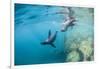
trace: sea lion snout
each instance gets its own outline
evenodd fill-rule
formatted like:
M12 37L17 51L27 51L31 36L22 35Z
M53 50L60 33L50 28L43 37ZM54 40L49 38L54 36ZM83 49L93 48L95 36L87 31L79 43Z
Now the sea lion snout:
M64 32L65 31L65 27L62 27L61 32Z
M66 30L62 29L61 32L64 32Z

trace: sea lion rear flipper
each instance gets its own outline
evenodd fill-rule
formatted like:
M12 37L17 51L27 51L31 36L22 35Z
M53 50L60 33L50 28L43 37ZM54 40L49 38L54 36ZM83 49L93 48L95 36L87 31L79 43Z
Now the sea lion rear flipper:
M51 30L49 30L48 35L48 39L51 35Z
M57 47L55 45L51 43L51 46L55 48Z

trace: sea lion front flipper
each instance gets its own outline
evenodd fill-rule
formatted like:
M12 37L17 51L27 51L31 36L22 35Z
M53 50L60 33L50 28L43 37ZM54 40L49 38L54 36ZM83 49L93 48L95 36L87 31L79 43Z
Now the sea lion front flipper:
M55 45L51 43L51 46L55 48L57 47Z
M48 35L48 39L51 35L51 30L49 30Z

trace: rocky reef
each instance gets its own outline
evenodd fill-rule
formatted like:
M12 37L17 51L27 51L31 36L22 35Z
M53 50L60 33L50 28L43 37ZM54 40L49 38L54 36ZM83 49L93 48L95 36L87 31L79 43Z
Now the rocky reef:
M95 58L93 58L94 53L92 52L94 52L93 43L93 38L87 37L85 38L79 37L76 39L75 40L75 36L73 39L67 40L65 41L65 45L66 57L66 61L73 61L71 62L80 61L91 61Z
M66 33L64 37L64 43L66 55L66 62L70 62L85 61L93 61L94 59L94 34L93 30L94 32L93 28L94 30L93 25L93 9L91 8L87 8L89 9L80 9L80 13L82 14L79 14L78 12L76 12L77 16L76 16L78 19L78 22L76 23L77 25L71 29L69 29ZM78 16L82 16L80 17L78 18ZM84 13L83 15L83 12L85 12Z

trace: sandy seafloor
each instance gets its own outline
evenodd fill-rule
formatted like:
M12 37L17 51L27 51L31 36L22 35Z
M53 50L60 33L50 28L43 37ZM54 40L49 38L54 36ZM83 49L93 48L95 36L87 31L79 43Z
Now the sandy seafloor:
M93 8L77 7L69 7L72 9L73 13L70 14L74 17L75 17L76 21L74 26L72 27L68 27L68 28L65 32L61 32L61 25L69 14L64 12L68 12L68 7L58 6L39 5L25 4L17 4L19 3L15 4L15 14L14 33L14 40L15 58L15 65L21 65L38 64L56 63L73 62L93 61L94 57L94 19L94 10ZM45 40L48 36L48 30L51 30L52 35L56 31L58 31L56 41L55 39L54 45L57 47L55 48L51 47L53 46L47 45L41 45L41 42ZM63 10L64 14L58 12L62 12Z

